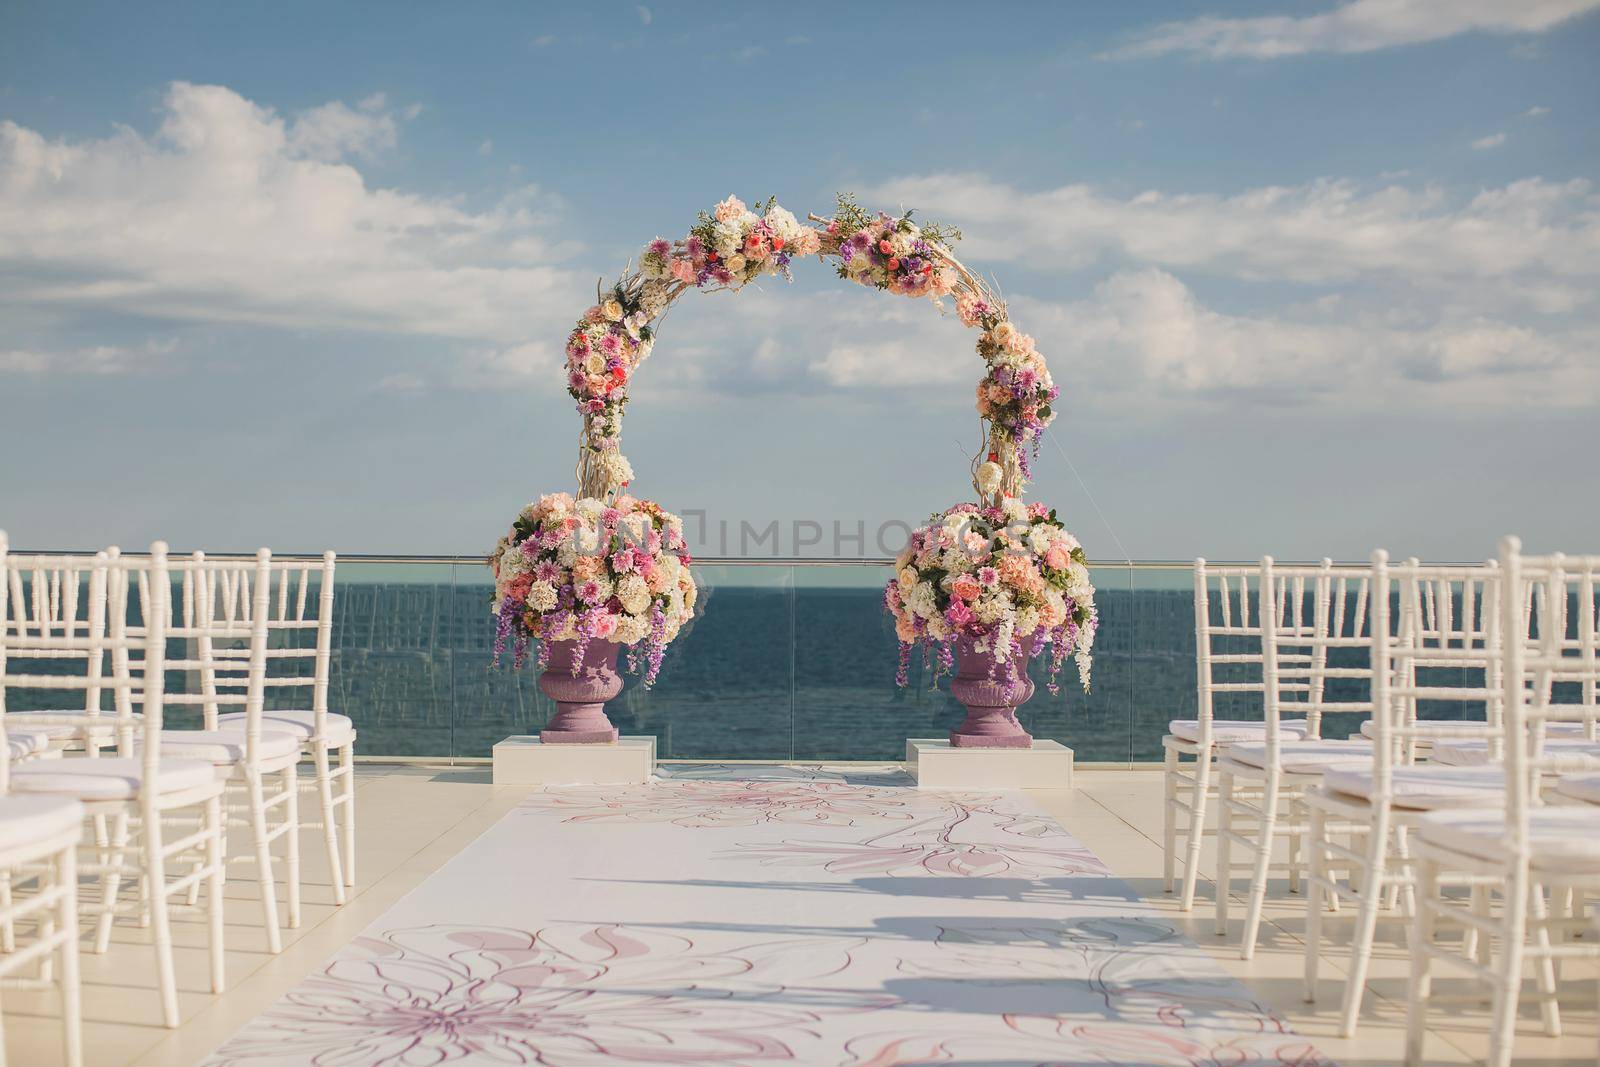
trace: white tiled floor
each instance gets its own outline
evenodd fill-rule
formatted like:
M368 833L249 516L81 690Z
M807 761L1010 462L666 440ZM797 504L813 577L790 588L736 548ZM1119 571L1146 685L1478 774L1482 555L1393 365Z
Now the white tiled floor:
M317 841L306 840L307 900L303 929L286 932L287 949L277 958L265 953L253 895L244 881L229 885L229 992L218 999L208 995L202 924L197 921L176 922L183 1027L170 1032L151 1022L156 1006L146 932L119 928L113 950L105 957L84 956L86 1062L93 1067L191 1065L283 993L497 820L528 790L489 786L487 768L363 766L357 780L360 815L360 884L348 905L333 909ZM1212 935L1209 880L1192 915L1182 916L1160 887L1161 796L1159 771L1087 771L1078 773L1078 789L1032 793L1047 810L1131 884L1179 922L1193 940L1209 949L1264 1002L1275 1007L1329 1056L1344 1065L1399 1063L1406 980L1403 952L1391 944L1381 947L1360 1039L1346 1042L1331 1036L1344 960L1340 951L1325 958L1322 1003L1310 1007L1301 1001L1303 906L1299 898L1280 893L1270 904L1261 947L1253 961L1241 962L1232 943ZM1541 1038L1532 1014L1524 1013L1518 1063L1595 1065L1597 969L1573 964L1563 972L1566 1038ZM6 1046L10 1063L41 1067L60 1061L53 997L11 992L5 999ZM1484 1053L1486 1032L1484 1009L1472 1004L1436 1009L1428 1047L1429 1063L1473 1063Z

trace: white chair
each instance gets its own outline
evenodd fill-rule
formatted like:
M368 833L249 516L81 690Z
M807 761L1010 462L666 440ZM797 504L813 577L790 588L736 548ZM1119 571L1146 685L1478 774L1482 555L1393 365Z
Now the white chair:
M1177 863L1184 864L1180 908L1187 912L1193 905L1204 835L1216 833L1206 828L1206 817L1215 786L1212 776L1216 754L1231 743L1265 740L1266 719L1216 719L1217 695L1236 700L1238 694L1262 694L1259 618L1252 624L1252 591L1260 574L1257 567L1215 567L1202 558L1194 562L1194 594L1197 694L1197 719L1171 721L1164 739L1164 891L1173 892ZM1308 726L1304 721L1290 720L1278 724L1283 736L1304 737ZM1180 860L1177 839L1182 833L1186 847Z
M1497 802L1505 783L1498 768L1462 768L1413 762L1424 746L1463 734L1499 746L1498 658L1500 654L1498 570L1478 567L1422 567L1411 561L1393 569L1381 549L1372 556L1370 663L1374 714L1363 734L1374 743L1367 765L1329 768L1320 784L1305 788L1302 798L1310 813L1306 915L1305 1000L1315 1001L1327 903L1348 902L1355 906L1349 968L1345 977L1339 1034L1348 1038L1355 1033L1380 912L1402 902L1408 915L1413 891L1407 845L1408 833L1425 811ZM1420 719L1416 707L1422 699L1485 706L1485 721ZM1484 674L1484 684L1448 686L1419 683L1418 668L1451 668ZM1391 633L1391 597L1400 607L1397 631ZM1335 877L1337 869L1349 872L1346 880Z
M1358 682L1369 677L1370 667L1331 666L1327 655L1331 650L1361 648L1370 642L1368 602L1371 576L1364 567L1334 567L1328 560L1317 566L1280 566L1266 556L1261 562L1261 619L1266 732L1264 741L1234 744L1219 755L1216 934L1226 937L1233 870L1232 846L1238 844L1249 850L1249 861L1237 866L1250 870L1249 894L1241 946L1241 958L1253 958L1271 870L1286 869L1291 893L1298 888L1299 847L1309 827L1301 792L1318 783L1328 767L1366 764L1371 758L1371 742L1322 740L1319 734L1321 716L1330 713L1371 713L1370 688L1362 700L1335 700L1328 697L1327 682L1338 679ZM1309 731L1304 739L1285 738L1281 723L1286 706L1305 711ZM1287 862L1274 862L1274 846L1279 837L1288 841ZM1299 689L1305 700L1286 703L1285 696Z
M267 702L262 714L263 730L292 732L299 738L302 750L313 762L320 821L301 826L322 829L336 905L346 901L346 887L355 885L356 831L354 763L355 726L351 718L328 710L334 595L335 554L329 551L316 563L274 559L271 564L272 585L266 622L270 644L266 654L268 671L264 681ZM219 724L226 729L244 722L245 712L219 715ZM218 656L240 654L219 648ZM337 768L331 763L334 752L340 757Z
M1545 890L1581 900L1600 891L1600 840L1592 807L1541 805L1545 775L1558 767L1545 753L1545 722L1583 712L1581 708L1552 701L1553 680L1582 681L1600 674L1593 636L1596 574L1600 571L1600 557L1523 557L1519 540L1509 536L1500 543L1500 565L1504 581L1501 685L1505 719L1504 791L1501 805L1432 812L1419 819L1416 836L1417 904L1410 942L1412 964L1407 1025L1407 1063L1419 1063L1435 960L1445 961L1490 985L1492 996L1489 1067L1506 1067L1511 1061L1525 963L1533 962L1545 1033L1559 1037L1561 1025L1556 997L1555 962L1566 957L1600 958L1600 943L1567 938L1587 923L1581 915L1551 915ZM1497 898L1498 910L1439 893L1444 877L1469 879ZM1477 932L1483 943L1499 948L1487 961L1466 942L1437 941L1440 923ZM1569 641L1566 609L1575 591L1579 602L1578 630L1590 632L1587 640ZM1535 626L1525 623L1523 589L1534 588ZM1538 646L1531 650L1520 634L1535 634Z
M225 988L223 945L223 822L221 804L222 785L207 762L163 759L161 753L168 597L151 597L152 615L143 621L144 637L136 643L126 632L129 578L141 574L152 587L165 588L169 582L165 543L157 542L145 559L120 558L111 566L102 554L108 633L31 638L29 644L76 654L85 662L84 674L15 674L0 665L0 696L12 689L85 690L99 696L110 690L116 714L102 716L118 740L117 757L27 761L9 768L12 794L81 801L88 816L108 816L116 828L108 846L95 848L92 862L79 865L81 872L99 876L101 891L98 903L84 903L80 911L99 916L98 947L103 945L116 915L132 913L152 926L162 1023L171 1028L180 1023L169 916L184 905L173 900L195 884L205 885L212 993ZM135 643L142 649L142 678L135 680L126 655ZM122 900L123 878L130 875L140 891L136 900ZM168 820L198 826L167 840ZM111 652L114 669L109 679L102 672L104 656ZM130 828L138 830L137 846L130 844ZM172 881L168 870L188 871ZM135 719L133 704L140 704L143 715ZM136 756L133 737L136 727L140 737Z
M191 658L167 661L167 670L191 670L198 675L198 692L167 693L166 706L197 705L203 714L199 729L163 729L161 747L172 758L209 762L228 787L227 794L231 823L248 828L252 849L228 856L228 861L254 864L268 950L275 954L282 950L272 850L274 842L283 839L288 927L300 926L300 902L297 765L300 757L300 738L287 730L262 728L262 706L266 674L267 632L266 625L271 553L262 548L253 561L209 560L198 551L186 559L169 561L169 569L180 579L175 593L180 601L167 636L187 640L194 648ZM219 722L221 707L243 705L242 721ZM163 593L141 579L141 602ZM197 885L190 888L189 904L196 903ZM231 648L243 633L244 648Z
M81 839L85 812L82 804L71 798L10 795L10 758L0 758L0 876L7 889L0 913L5 942L0 953L0 972L6 989L56 987L62 1000L63 1062L69 1067L81 1067L81 996L79 964L76 851ZM23 921L31 922L36 935L30 944L18 951L15 939L16 926ZM0 626L0 680L5 677L10 631ZM5 723L4 686L0 685L0 750L10 751ZM0 571L8 553L7 536L0 530ZM0 581L0 619L8 594L7 583ZM51 956L60 955L60 977L54 977ZM0 1066L4 1063L4 1034L0 1024ZM36 975L16 974L37 963ZM33 888L18 899L15 890Z

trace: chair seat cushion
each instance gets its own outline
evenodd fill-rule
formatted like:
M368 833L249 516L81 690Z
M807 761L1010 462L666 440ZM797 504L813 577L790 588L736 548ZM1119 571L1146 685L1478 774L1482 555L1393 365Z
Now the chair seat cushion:
M1534 809L1529 812L1531 862L1534 869L1565 873L1600 872L1600 835L1595 834L1596 818L1594 811L1586 807L1553 806ZM1508 855L1506 815L1502 808L1473 808L1431 812L1418 819L1418 833L1422 840L1432 845L1490 861L1503 859Z
M1266 724L1259 721L1212 720L1212 738L1214 742L1224 744L1265 740ZM1196 742L1201 734L1199 720L1174 720L1169 723L1168 730L1170 734L1185 741ZM1280 720L1280 736L1284 738L1303 739L1306 733L1306 723L1302 720Z
M144 776L142 761L136 758L104 757L30 761L14 765L10 771L12 792L19 794L50 794L73 797L87 801L131 799L138 795ZM164 760L160 761L157 789L162 793L173 793L212 783L216 780L211 762L196 760Z
M315 733L315 713L309 710L291 710L287 711L262 711L263 733L267 730L282 731L296 734L302 743L310 740ZM355 737L354 723L349 717L330 712L326 714L327 744L337 747L347 743ZM219 715L219 725L223 727L242 728L247 713L237 712Z
M187 760L206 760L215 765L232 765L245 761L247 749L246 733L242 729L196 730L163 730L161 734L161 753L172 758ZM262 760L272 760L298 753L301 738L286 730L270 729L263 726L258 754Z
M1544 756L1557 772L1600 770L1600 743L1580 738L1547 738L1544 747ZM1454 741L1435 745L1431 755L1432 762L1457 766L1469 766L1484 765L1490 762L1488 741Z
M1564 774L1557 782L1556 791L1563 796L1595 804L1600 804L1600 773Z
M80 832L85 813L83 805L72 797L8 795L0 797L0 852L23 847L74 831Z
M6 733L7 741L7 756L14 761L47 751L51 742L57 735L45 729L8 729Z
M1279 745L1280 765L1286 771L1305 774L1322 772L1331 767L1346 766L1370 766L1372 759L1372 745L1363 741L1320 740L1286 743ZM1226 754L1235 761L1257 768L1266 768L1267 746L1263 743L1233 744Z
M1427 741L1459 739L1474 740L1488 728L1488 723L1478 720L1419 720L1413 724L1419 739ZM1584 727L1581 723L1556 722L1547 724L1547 736L1582 736ZM1375 728L1371 719L1362 723L1360 731L1361 736L1369 739L1374 736Z
M1503 795L1505 783L1502 770L1496 766L1465 767L1426 764L1394 768L1391 774L1392 806L1414 810L1429 810L1448 807L1482 807L1495 805ZM1370 766L1331 768L1324 773L1324 785L1329 792L1370 799L1374 790L1374 776Z

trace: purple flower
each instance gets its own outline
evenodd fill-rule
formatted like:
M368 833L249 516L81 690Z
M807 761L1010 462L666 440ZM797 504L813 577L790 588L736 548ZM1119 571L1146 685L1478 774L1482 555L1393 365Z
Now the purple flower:
M670 252L670 244L664 239L657 238L649 244L648 251L655 254L664 256Z

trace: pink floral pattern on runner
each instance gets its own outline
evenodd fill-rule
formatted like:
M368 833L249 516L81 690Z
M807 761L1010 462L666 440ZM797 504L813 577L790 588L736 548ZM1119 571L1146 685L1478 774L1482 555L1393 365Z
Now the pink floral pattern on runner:
M930 792L858 774L745 780L716 776L535 794L207 1060L208 1067L439 1067L447 1065L780 1064L856 1067L1122 1064L1170 1067L1329 1067L1328 1061L1146 905L1081 844L1019 794Z
M213 1067L262 1061L301 1062L322 1067L411 1067L464 1060L563 1067L597 1062L691 1064L795 1062L792 1036L806 1036L821 1015L792 1005L788 981L823 978L846 969L859 940L788 939L713 951L699 948L687 937L625 926L553 927L532 934L510 929L438 925L392 931L379 938L364 937L214 1054ZM870 1010L896 1003L893 997L869 994L835 1010Z

